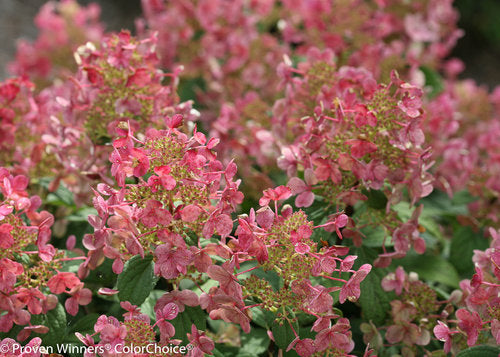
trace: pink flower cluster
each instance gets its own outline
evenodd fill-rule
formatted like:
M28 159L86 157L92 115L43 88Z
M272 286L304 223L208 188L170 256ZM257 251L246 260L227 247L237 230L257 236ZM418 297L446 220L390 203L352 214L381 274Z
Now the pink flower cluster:
M445 352L455 351L459 350L465 339L468 346L475 346L478 342L480 335L492 340L500 345L500 300L499 296L500 290L500 233L490 227L489 232L492 238L490 247L484 251L475 250L473 259L476 272L470 280L464 280L459 284L463 294L460 302L463 307L454 312L458 320L453 321L456 325L455 329L449 327L451 321L447 323L445 315L434 328L434 335L441 341L445 341L444 348Z
M0 170L0 190L2 199L0 203L0 292L0 306L3 313L0 317L0 332L9 332L15 324L23 327L16 337L20 341L27 339L32 332L44 333L48 332L48 326L34 325L30 322L32 315L46 314L57 306L58 302L57 295L64 293L70 295L65 304L66 309L70 315L76 315L79 305L86 305L90 303L92 294L89 289L83 288L83 284L74 273L62 271L64 262L75 258L67 258L64 252L54 248L49 242L51 235L51 227L54 222L54 217L47 211L36 212L42 203L38 196L29 196L26 190L29 182L27 177L22 175L13 176L3 166Z
M105 184L98 184L94 203L98 216L89 215L89 222L94 228L94 233L84 236L83 244L89 251L87 260L81 267L83 276L88 268L94 269L105 256L114 260L113 271L118 274L122 271L124 261L135 255L155 254L157 261L154 271L168 280L187 273L187 267L194 264L204 273L207 257L199 245L187 246L184 239L193 234L208 239L216 232L224 239L232 232L233 224L230 214L244 197L238 190L240 181L233 181L237 166L232 163L224 167L213 152L218 140L214 139L207 140L204 134L195 131L191 138L176 129L182 125L182 116L178 114L166 119L165 125L169 128L164 130L149 129L141 140L135 137L131 126L125 129L118 129L120 137L113 142L113 151L110 156L111 171L119 186L117 190ZM135 178L138 183L127 183L130 178Z
M168 320L174 319L181 310L175 303L168 303L156 311L156 322L152 326L149 316L141 312L139 307L123 301L120 306L127 311L123 316L123 322L112 316L100 315L94 327L94 335L76 333L79 340L86 346L90 348L84 353L84 357L95 357L96 353L87 351L104 351L98 354L104 357L120 356L124 354L125 346L134 346L134 352L138 347L139 353L133 352L134 356L144 357L149 356L164 356L164 353L150 353L146 351L155 351L159 348L170 349L174 346L179 345L181 341L172 339L175 333L175 328ZM181 356L198 357L206 353L210 354L214 347L213 341L202 332L198 331L193 323L189 336L190 348L187 349L188 353L171 353L170 356ZM155 339L154 329L157 325L161 336L159 344ZM97 334L101 340L97 343L93 340Z
M72 53L81 45L88 41L100 41L104 33L104 25L99 21L100 9L96 4L91 4L86 7L81 7L75 0L65 0L58 2L49 2L42 6L35 20L35 24L41 33L33 44L25 40L20 40L17 45L17 50L15 61L11 62L8 67L11 73L17 76L27 76L37 83L38 90L50 85L53 78L61 78L72 73L76 68Z
M317 336L329 335L324 329L330 329L330 320L338 317L332 310L334 300L328 293L340 290L339 302L356 301L360 295L360 284L371 269L371 264L362 265L357 271L352 269L356 256L340 257L347 254L348 247L323 247L318 250L316 244L309 238L315 228L302 211L293 213L291 206L285 206L280 214L278 202L291 197L291 190L283 186L266 190L260 201L261 207L256 214L253 209L249 216L239 218L235 236L231 236L234 220L229 216L244 197L238 190L240 181L233 181L237 166L232 162L225 167L217 160L213 150L219 140L209 139L195 129L191 138L177 130L182 125L182 116L175 115L165 121L168 129L162 130L149 129L141 141L130 128L118 130L121 136L113 142L114 150L110 157L112 164L111 169L119 188L113 188L105 184L98 184L94 203L98 216L88 216L95 233L84 236L83 244L89 251L87 260L80 266L79 273L83 278L106 257L113 260L113 272L121 274L125 261L137 254L154 256L154 273L177 286L182 279L188 278L197 281L204 272L219 284L199 296L190 291L176 289L167 293L158 301L156 308L161 310L168 301L178 304L179 312L183 312L183 305L199 306L209 313L210 318L239 324L246 333L250 332L250 319L246 299L254 299L255 305L271 311L276 311L288 306L294 310L309 313L318 319ZM320 351L332 347L349 352L353 347L347 322L341 319L344 328L331 327L332 338L324 336L311 345L312 350ZM267 270L276 270L286 284L280 291L273 292L268 282L253 275L247 279L237 278L241 274L260 268ZM342 284L334 288L311 284L311 275ZM347 216L340 214L323 226L341 228L346 224ZM243 272L237 272L241 265L251 263L255 266ZM340 277L340 273L354 273L348 281ZM215 264L214 257L226 261L221 265ZM215 244L212 239L215 234L221 238ZM129 184L131 178L135 178L139 182ZM294 319L286 314L282 319ZM330 276L337 271L339 277ZM274 211L268 206L272 203Z
M313 203L315 194L324 197L330 205L345 207L355 205L360 201L367 200L366 190L381 190L387 199L386 214L370 223L377 225L383 224L391 234L395 249L393 253L384 252L378 265L387 267L392 257L403 257L412 244L418 253L425 251L425 245L418 232L418 209L409 222L402 224L391 212L391 206L400 202L404 190L408 191L412 204L432 191L433 176L427 171L430 165L428 152L423 145L425 140L420 124L422 113L422 90L399 79L394 71L391 76L391 82L387 85L378 84L369 72L362 68L344 67L336 69L331 53L311 49L309 61L300 64L296 70L285 63L282 68L286 89L286 97L275 103L274 112L275 125L279 128L291 128L294 140L291 144L282 146L282 155L278 160L279 167L287 172L290 178L288 185L296 196L296 207L308 207ZM355 244L361 244L352 223L346 230L345 235L357 238ZM288 139L283 131L283 143ZM289 76L293 72L300 76ZM303 175L304 181L296 176Z
M500 344L499 280L500 276L500 184L500 88L491 93L469 80L457 80L464 64L447 56L463 32L455 27L458 16L450 0L408 1L404 0L342 1L298 0L142 0L144 16L137 21L137 38L128 31L104 33L97 6L81 7L73 0L45 4L35 21L41 33L35 43L20 42L15 61L8 67L17 77L0 82L0 332L11 334L0 342L13 357L18 343L33 337L26 346L37 346L57 328L34 322L61 312L82 317L81 307L100 314L90 330L75 333L80 342L99 351L84 356L116 356L113 346L190 345L189 357L220 353L224 341L243 348L244 336L260 337L277 354L293 350L300 356L359 354L357 319L366 345L365 357L377 352L412 356L436 353L437 339L443 342L445 354L481 344ZM412 260L447 259L450 240L457 239L449 226L469 226L479 232L490 226L491 248L474 251L475 274L452 293L438 283L421 279L412 270ZM146 305L124 298L123 277L136 261L150 262L151 290ZM445 204L434 203L441 190L452 200L465 190L473 199L442 214ZM388 298L378 321L372 320L364 287L371 298ZM63 243L51 238L53 231L80 228ZM95 300L114 306L105 315ZM193 314L209 324L206 330L192 320ZM111 278L103 282L101 273L108 268ZM127 313L117 317L118 303ZM60 198L66 190L72 198Z
M500 89L498 88L491 94L470 80L459 82L449 80L446 84L445 91L428 104L427 124L425 126L429 140L433 148L433 157L438 163L434 174L436 185L451 196L458 191L466 189L481 199L470 204L470 210L477 221L472 223L476 225L480 224L491 225L498 228L499 222L499 207L497 198L500 192L500 187L497 179L500 168L498 160L498 155L500 148L497 140L500 134Z

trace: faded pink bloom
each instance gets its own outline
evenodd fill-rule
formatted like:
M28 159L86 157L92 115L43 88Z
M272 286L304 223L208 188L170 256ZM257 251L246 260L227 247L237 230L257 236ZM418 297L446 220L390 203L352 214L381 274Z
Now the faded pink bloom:
M153 228L160 225L168 226L172 220L172 214L168 210L164 209L162 203L156 200L148 200L145 207L142 211L140 215L141 223L149 228Z
M312 191L314 185L318 184L318 180L315 175L312 169L309 168L305 170L304 175L305 182L297 177L292 177L289 181L287 185L291 190L292 195L297 195L295 202L296 207L309 207L313 203L314 199L314 195Z
M16 296L17 299L28 307L28 311L32 314L40 314L42 311L42 306L41 302L47 298L36 288L20 288Z
M308 357L312 355L315 351L314 341L312 339L308 338L301 340L299 336L297 336L289 345L286 350L287 352L293 349L296 351L299 356L304 357Z
M0 248L7 249L11 247L14 243L14 240L10 232L14 229L13 228L10 224L5 223L0 225Z
M430 340L430 335L428 331L419 327L415 324L403 321L398 322L398 324L392 325L388 327L386 334L386 338L389 343L394 344L402 342L408 345L418 344L416 345L427 345Z
M166 243L157 247L155 251L155 255L158 259L156 262L154 269L155 274L160 275L166 279L171 279L176 278L180 274L186 274L187 270L187 266L191 263L194 257L192 253L184 246L182 246L175 248L170 243Z
M364 264L352 275L348 282L343 285L340 292L339 299L340 303L344 303L346 299L353 301L357 300L360 296L361 292L360 288L360 284L368 274L371 270L372 266L369 264Z
M66 310L70 315L74 316L78 313L78 309L79 305L83 306L87 305L91 302L92 298L92 293L90 289L82 287L85 285L81 283L71 289L69 293L72 296L65 301L65 306Z
M178 307L179 312L183 312L185 310L185 306L199 306L199 299L195 292L188 290L175 290L166 293L160 297L157 301L155 306L155 310L163 308L166 304L171 303L175 303Z
M497 344L500 344L500 321L497 319L493 319L491 323L491 332Z
M188 352L188 357L201 357L207 354L212 354L212 350L215 348L215 344L210 338L206 336L204 332L200 333L194 324L192 324L191 329L191 333L188 333L187 336L191 345L195 348Z
M347 145L351 146L351 156L357 159L361 158L367 154L377 151L377 147L374 143L364 140L354 139L353 139L345 141Z
M291 189L285 186L279 186L274 189L268 189L264 191L264 193L263 197L259 200L259 205L264 206L268 205L271 200L276 202L280 200L284 200L288 198L292 195L292 193Z
M70 290L81 283L77 276L73 273L69 272L60 272L47 281L47 285L53 294L59 294L66 291L66 289Z
M467 342L468 346L472 346L476 343L479 333L482 328L482 319L476 311L471 312L465 309L459 309L456 313L457 318L459 319L458 326L461 330L465 332L467 336Z
M404 270L401 266L398 266L395 272L396 273L390 273L385 277L383 278L381 283L382 287L385 291L390 291L395 290L396 294L399 295L402 293L403 288L406 276Z
M350 337L348 333L350 326L349 321L345 318L340 318L335 325L330 328L320 331L316 336L314 343L316 347L317 351L323 351L326 349L331 347L340 349L346 352L350 352L354 348L354 344Z
M445 353L449 353L451 349L452 337L453 334L457 333L457 331L450 331L449 327L445 324L438 320L438 325L435 326L433 330L435 337L441 341L445 342L444 345L444 351Z

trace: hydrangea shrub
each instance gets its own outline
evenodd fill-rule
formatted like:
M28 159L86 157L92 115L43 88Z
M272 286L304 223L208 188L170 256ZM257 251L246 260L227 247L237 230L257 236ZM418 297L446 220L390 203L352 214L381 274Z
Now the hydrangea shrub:
M272 0L142 0L143 13L133 29L106 33L96 5L80 6L73 0L45 4L35 19L40 34L34 42L21 41L10 69L12 76L0 84L0 356L42 356L41 346L86 346L85 356L155 355L222 356L498 356L500 340L500 87L490 92L473 81L458 79L464 63L448 56L463 32L456 26L458 15L450 0L411 1L395 0L352 1ZM184 352L120 353L117 346L188 346Z

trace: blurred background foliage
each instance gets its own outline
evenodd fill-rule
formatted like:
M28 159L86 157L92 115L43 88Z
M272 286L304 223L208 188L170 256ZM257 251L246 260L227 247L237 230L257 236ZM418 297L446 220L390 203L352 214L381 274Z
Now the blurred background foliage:
M460 12L459 27L465 31L465 36L461 38L451 56L460 58L467 66L461 78L474 78L478 83L487 85L491 89L500 83L500 69L498 65L500 58L500 0L455 0L454 5ZM0 53L0 79L6 78L5 65L12 59L15 52L15 39L22 37L28 39L35 39L37 34L33 19L39 8L48 0L0 0L0 42L2 46ZM141 7L140 0L77 0L81 4L98 3L102 9L102 19L108 30L118 31L123 28L134 29L134 21L141 13Z
M488 85L490 89L494 87L500 83L500 67L498 66L500 58L500 1L496 0L455 0L455 7L459 10L460 14L459 27L465 31L465 36L460 40L452 55L461 59L466 63L466 69L461 77L466 78L472 78L482 84Z

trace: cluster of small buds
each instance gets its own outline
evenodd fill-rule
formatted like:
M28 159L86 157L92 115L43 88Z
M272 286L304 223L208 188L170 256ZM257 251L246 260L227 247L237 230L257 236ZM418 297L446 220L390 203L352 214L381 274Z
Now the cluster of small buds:
M243 199L243 195L238 191L239 181L233 181L237 166L232 162L224 168L213 151L219 140L211 139L207 141L205 135L195 130L191 138L176 129L182 125L182 115L175 115L167 120L168 130L149 129L144 136L135 137L131 127L119 130L120 137L113 142L114 150L110 157L112 164L111 171L118 184L117 190L105 184L99 184L95 193L94 204L99 216L89 215L89 223L94 227L95 233L84 236L83 245L89 250L88 259L81 267L83 276L88 268L94 269L103 256L114 260L113 271L118 274L122 271L124 262L134 255L155 254L155 273L167 279L174 279L181 274L186 274L189 266L203 267L212 261L204 252L197 237L211 238L215 232L224 240L232 231L233 223L230 215Z
M79 271L83 276L105 257L113 259L113 272L120 273L126 260L135 255L154 255L155 273L173 283L174 289L158 300L154 311L162 311L169 303L175 303L181 313L185 306L199 306L207 311L211 319L220 319L240 325L244 332L250 332L250 311L244 299L258 300L255 305L272 312L280 311L285 307L291 307L291 313L304 312L315 316L319 321L316 330L318 337L311 345L316 352L331 348L348 353L353 347L348 322L340 320L332 326L330 321L339 317L332 310L334 302L330 292L340 291L339 302L354 301L360 297L360 284L372 268L368 263L356 270L352 269L357 256L347 256L348 248L340 246L319 248L310 238L314 228L333 228L338 230L346 225L347 216L341 213L321 227L314 227L302 210L294 213L289 205L278 211L278 202L291 197L291 189L283 186L266 190L260 201L262 208L246 217L239 217L235 237L231 236L233 224L230 214L243 199L238 190L239 181L233 182L237 167L232 163L224 169L211 150L217 143L212 139L207 142L205 136L195 130L191 139L177 130L183 120L179 115L170 118L168 130L149 129L142 139L137 138L131 129L121 129L122 136L113 142L112 170L119 187L115 189L103 184L99 184L94 203L99 215L88 218L95 232L84 237L84 245L89 251L88 258ZM193 291L178 290L178 280L185 277L197 282L203 272L219 284L198 297ZM242 274L259 268L268 271L275 271L283 281L284 286L275 293L266 280L258 280L254 274L247 279L237 278ZM312 284L311 277L320 277L331 283L327 287ZM237 273L241 264L258 263L253 268ZM216 265L211 256L215 254L226 261L221 265ZM215 231L221 237L217 243L209 243ZM284 314L280 321L293 319L292 315ZM341 277L352 272L350 279ZM132 177L139 183L129 183ZM195 237L205 237L204 241Z
M476 272L470 280L464 280L459 284L463 294L457 305L465 306L455 312L456 320L446 319L447 315L442 317L434 328L434 334L439 340L444 342L444 351L447 353L451 351L458 351L465 347L465 339L467 346L472 346L492 340L493 344L500 344L500 231L490 228L489 233L492 238L490 247L484 251L475 250L473 258ZM452 323L456 324L455 328L450 327Z
M29 183L28 178L22 175L12 176L6 168L0 168L0 190L2 197L0 204L0 269L0 331L6 332L10 331L14 324L22 326L26 325L16 337L20 341L27 339L32 332L47 333L48 327L41 325L31 325L31 315L45 314L57 306L58 300L55 295L65 293L71 295L66 300L65 305L68 313L75 316L78 311L78 305L85 305L89 303L92 295L89 289L83 288L83 284L74 273L61 271L64 261L78 259L65 257L65 253L54 248L49 242L51 234L51 227L54 222L53 216L47 211L36 212L42 202L38 196L28 196L27 189Z
M282 70L300 73L300 77L289 78L286 97L276 103L274 120L277 126L291 129L296 140L282 149L283 155L277 163L292 176L299 170L311 169L307 184L309 188L325 181L336 185L335 189L324 189L332 192L331 200L336 204L354 204L364 196L356 193L362 188L381 190L386 182L393 187L387 193L391 202L398 203L402 188L407 186L413 203L432 192L431 179L427 173L426 151L422 148L424 137L420 125L422 113L422 90L399 79L397 73L393 72L389 85L377 84L369 72L361 68L343 67L337 69L329 52L311 51L309 61L301 63L298 69L290 67Z
M73 53L79 45L88 41L97 42L102 38L104 31L104 25L99 22L100 8L95 4L90 4L86 7L82 7L74 0L66 0L58 2L49 2L43 5L35 19L35 23L40 33L34 44L24 40L18 42L15 60L9 64L9 71L15 75L28 77L37 84L37 91L49 85L54 78L62 78L77 69L73 57Z

